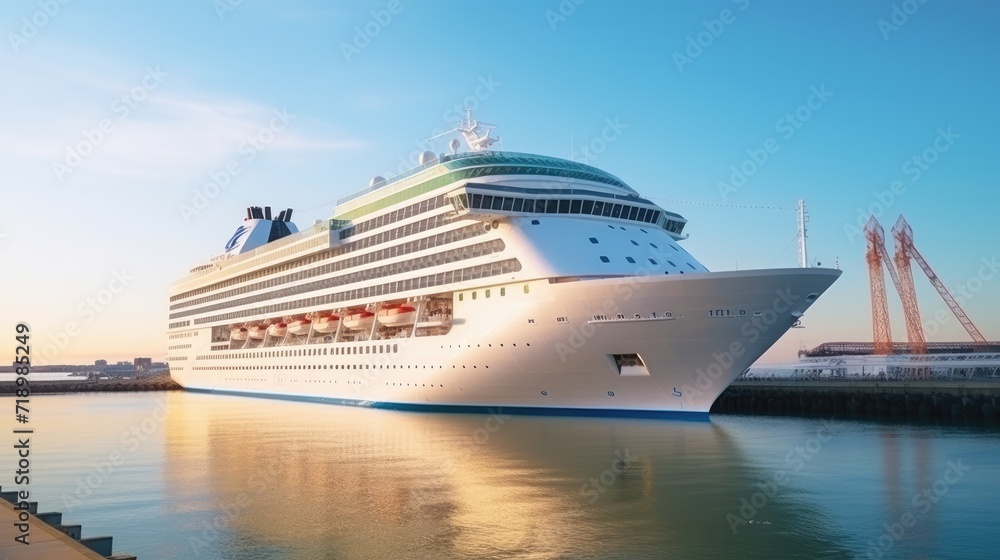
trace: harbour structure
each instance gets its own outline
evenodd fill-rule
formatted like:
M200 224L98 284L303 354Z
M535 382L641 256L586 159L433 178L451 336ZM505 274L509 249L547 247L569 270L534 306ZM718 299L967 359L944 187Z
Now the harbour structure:
M746 378L862 379L893 380L937 379L1000 379L1000 342L988 342L915 245L912 227L901 214L892 230L895 252L891 258L886 248L884 230L873 215L863 230L867 241L866 260L869 272L873 333L872 342L827 342L810 349L800 350L798 362L771 365L755 365L747 371ZM970 342L928 342L924 332L910 263L914 259L949 309L971 338ZM904 343L892 341L883 269L887 270L902 304L908 341Z
M221 255L194 269L170 288L168 336L171 376L188 389L304 399L387 408L468 410L496 407L521 412L649 415L706 414L715 398L794 323L839 276L840 270L808 268L711 272L682 246L687 219L650 201L613 174L579 162L532 154L490 151L492 127L467 116L458 128L471 151L462 154L453 140L450 154L423 153L418 166L393 178L374 177L367 187L338 201L331 218L299 231L291 221L291 208L272 216L270 207L251 207Z

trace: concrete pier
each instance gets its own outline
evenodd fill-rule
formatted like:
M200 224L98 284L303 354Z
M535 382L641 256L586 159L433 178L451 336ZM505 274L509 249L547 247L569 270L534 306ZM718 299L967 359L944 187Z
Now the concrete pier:
M112 555L112 536L82 538L82 527L78 525L66 525L62 523L62 514L58 512L37 513L37 502L27 502L18 507L15 492L0 492L0 524L0 554L6 560L52 559L69 560L81 559L102 560L137 560L128 553ZM26 540L31 544L24 544L15 539L25 533L17 525L27 522L28 532ZM25 510L27 514L27 521L22 521Z
M768 379L735 381L716 401L710 411L714 414L734 413L740 414L781 415L850 418L875 418L905 420L972 420L990 422L1000 422L1000 380L923 380L903 381L881 380L813 380Z

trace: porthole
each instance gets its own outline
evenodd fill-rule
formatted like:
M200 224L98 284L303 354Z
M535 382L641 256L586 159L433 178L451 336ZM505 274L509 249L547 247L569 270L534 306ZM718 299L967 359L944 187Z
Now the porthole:
M616 394L612 391L608 391L607 393L609 397L614 397L615 395Z
M610 261L609 257L605 256L599 256L600 260L604 263L609 263Z
M473 291L471 295L472 299L475 300L477 299L477 292L475 291Z
M497 220L493 220L491 223L493 229L498 229L499 227L499 221Z
M598 239L594 237L590 237L589 240L592 244L597 244L599 243Z
M490 298L491 296L491 291L490 289L486 289L485 292L485 298Z
M529 285L525 284L523 287L523 291L526 295L527 294L530 292L530 288Z
M505 291L505 287L502 287L500 290L500 296L503 297L506 295Z
M542 390L541 393L542 396L547 396L548 394L548 392L544 390Z

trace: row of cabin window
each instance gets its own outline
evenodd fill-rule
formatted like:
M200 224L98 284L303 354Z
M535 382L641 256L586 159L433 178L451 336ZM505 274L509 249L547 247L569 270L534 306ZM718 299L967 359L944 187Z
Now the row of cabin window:
M426 268L465 260L500 252L505 249L505 243L500 238L408 260L350 273L335 277L293 286L193 309L172 313L168 318L173 319L254 303L261 301L307 293L322 289L362 282Z
M491 298L491 289L485 289L484 292L485 298ZM501 286L499 295L502 297L506 296L506 288ZM471 291L471 300L477 300L477 291ZM525 284L523 288L525 294L528 294L530 290L529 285ZM458 293L458 301L464 301L464 293Z
M517 272L522 268L518 259L507 259L502 261L494 262L436 274L402 280L320 296L314 297L195 319L197 325L222 321L230 321L260 314L271 314L361 299L370 299L394 293L456 283Z
M624 219L655 224L660 216L661 211L647 208L600 201L571 199L541 199L517 198L496 196L472 193L471 198L471 208L476 209L531 213L562 214L582 214Z
M389 213L384 214L357 224L350 227L340 232L340 239L345 239L351 236L360 234L373 229L397 222L404 219L432 210L436 209L446 204L446 197L443 195L426 199Z
M170 306L171 311L231 297L301 280L386 260L399 256L479 236L486 233L483 227L478 223L416 240L329 264L299 271L294 273L239 287ZM343 284L343 281L333 285ZM415 261L407 261L408 264Z
M235 359L310 356L329 355L347 355L385 353L398 353L398 344L381 344L375 345L342 347L282 350L270 350L251 352L245 352L223 355L198 355L196 360L211 359Z
M171 301L205 293L287 270L291 270L304 265L363 249L397 239L419 233L451 223L456 218L440 214L417 222L395 228L361 240L348 243L340 247L249 273L227 280L171 297ZM478 225L469 227L482 227Z

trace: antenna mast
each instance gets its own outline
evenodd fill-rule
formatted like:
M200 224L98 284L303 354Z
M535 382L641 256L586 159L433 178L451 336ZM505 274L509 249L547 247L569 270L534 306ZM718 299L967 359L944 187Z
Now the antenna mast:
M800 198L798 201L797 211L798 233L798 251L799 267L804 268L808 267L807 242L807 231L808 215L804 200Z

